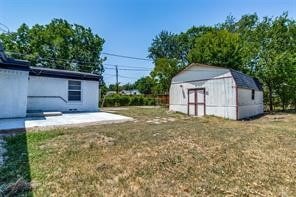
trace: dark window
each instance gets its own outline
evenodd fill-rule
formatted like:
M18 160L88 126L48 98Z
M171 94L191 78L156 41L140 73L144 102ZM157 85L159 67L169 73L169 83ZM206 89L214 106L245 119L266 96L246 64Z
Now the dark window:
M252 93L252 100L256 99L255 98L255 90L253 88Z
M68 81L68 101L81 101L81 81Z

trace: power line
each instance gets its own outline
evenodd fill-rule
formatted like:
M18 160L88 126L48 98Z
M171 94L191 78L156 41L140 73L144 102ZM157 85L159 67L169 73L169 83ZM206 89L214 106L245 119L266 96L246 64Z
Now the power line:
M138 57L130 56L123 55L111 53L106 52L102 52L101 54L109 56L124 58L128 59L139 60L148 61L152 61L151 59ZM10 31L9 27L6 25L0 22L0 30L2 30L4 32L9 33ZM6 28L8 30L4 30L2 27Z
M9 27L4 24L0 22L0 26L1 26L0 29L1 30L4 32L9 33L10 31L10 29L8 28ZM5 28L8 30L5 30L2 28L3 26Z
M129 79L140 79L135 77L130 77L122 75L118 75L119 77Z
M0 27L0 31L7 32L2 28Z
M121 78L132 79L140 79L136 77L131 77L122 75L118 75L120 79ZM116 75L114 74L105 74L104 72L103 76L106 75L108 76L108 78L112 77L116 77ZM141 78L141 77L140 76L140 78Z
M151 71L151 69L126 69L122 68L124 69L119 69L119 70L132 71Z
M104 63L104 65L111 66L115 66L129 68L137 68L142 69L140 68L144 69L147 69L148 67L134 66L130 66L117 64L115 65L116 64Z
M119 84L119 76L120 78L133 79L138 79L140 78L134 77L130 77L122 75L119 75L119 71L137 71L135 72L142 71L151 71L151 69L148 69L144 67L140 67L126 66L127 68L118 68L118 65L112 64L107 64L100 62L91 62L81 61L73 59L71 60L59 58L47 58L39 57L40 60L59 61L70 62L85 65L83 66L90 67L92 66L86 64L94 63L98 63L103 65L105 70L115 70L115 75L107 74L103 74L104 77L104 75L115 76L116 78L116 84L120 85ZM26 54L14 52L8 51L8 52L12 54L24 55L28 55L30 54ZM123 65L121 65L122 67L123 67ZM110 78L109 76L108 78ZM105 66L106 65L108 66ZM111 66L113 67L110 67Z
M99 62L100 61L92 62L82 61L73 59L71 60L67 59L55 58L47 58L39 57L39 59L43 60L58 61L62 61L84 65L87 67L93 67L89 65L86 64L99 64L103 65L105 69L114 70L116 66L119 67L117 64L111 64ZM151 71L152 67L151 69L148 69L144 67L139 67L127 66L121 65L121 67L128 67L126 68L118 68L118 70L131 71ZM201 72L208 72L205 70L199 70L189 69L185 69L184 71ZM15 52L7 51L8 53L22 55L28 55L30 54L26 54ZM113 67L108 67L108 66L112 66ZM227 69L226 67L225 69Z
M118 68L118 70L127 71L151 71L151 69L130 69ZM112 68L108 67L104 67L104 69L109 70L113 70L117 67Z
M116 65L118 67L125 67L123 68L119 68L119 70L136 71L149 71L151 70L144 67L136 67L132 66L120 65L104 63L97 61L93 62L87 61L82 61L74 59L68 60L70 59L54 58L49 58L39 57L40 60L58 61L61 61L69 63L75 63L88 66L87 64L100 64L108 66L114 66L114 68L106 67L103 68L108 69L115 69ZM17 52L7 51L7 53L19 55L24 55L22 56L29 55L30 54L19 53Z
M147 58L142 58L129 56L114 54L112 53L102 52L103 55L112 56L117 57L131 59L138 60L149 61L153 61Z

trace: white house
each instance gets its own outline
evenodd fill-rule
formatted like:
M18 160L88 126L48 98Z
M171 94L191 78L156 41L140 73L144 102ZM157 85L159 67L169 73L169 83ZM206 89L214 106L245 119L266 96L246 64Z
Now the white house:
M212 115L237 120L254 116L263 113L263 93L261 85L258 80L240 72L232 69L199 64L191 64L173 78L170 87L170 110L184 113L190 115L197 116Z
M31 67L29 62L7 58L0 43L0 118L8 118L25 117L28 111L38 111L79 112L94 112L98 110L99 95L98 97L100 76L94 74L45 68L35 67Z
M141 95L140 91L136 89L131 89L133 90L122 90L120 93L124 95Z

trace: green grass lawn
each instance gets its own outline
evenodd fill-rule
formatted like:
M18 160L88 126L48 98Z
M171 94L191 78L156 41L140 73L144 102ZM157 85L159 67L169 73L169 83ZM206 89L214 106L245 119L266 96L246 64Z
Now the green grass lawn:
M146 109L134 107L129 107L115 112L124 115L134 117L135 121L126 123L106 125L99 125L77 128L68 128L37 132L30 132L12 137L6 138L7 143L8 159L4 167L0 168L0 184L13 183L21 177L32 183L33 189L28 193L21 193L38 196L116 196L120 195L127 196L189 196L194 195L209 196L250 196L295 196L296 189L296 114L282 114L268 115L252 121L236 121L226 120L214 117L190 118L181 114L167 112L165 108L158 108Z

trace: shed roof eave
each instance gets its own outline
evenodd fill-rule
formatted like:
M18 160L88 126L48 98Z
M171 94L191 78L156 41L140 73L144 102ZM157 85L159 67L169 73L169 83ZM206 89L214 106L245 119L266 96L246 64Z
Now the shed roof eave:
M34 67L30 67L30 76L48 77L57 78L72 79L77 80L81 80L98 81L98 83L101 79L101 76L99 75L88 73L72 71L64 70L52 69L48 68Z

